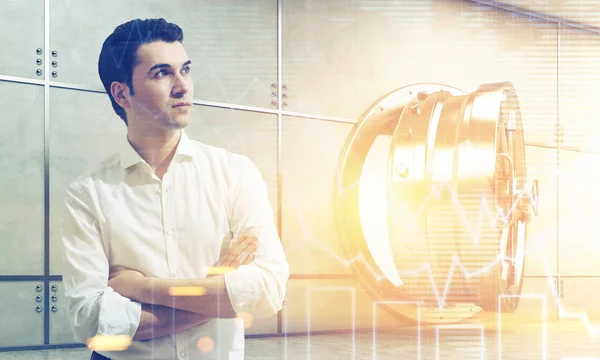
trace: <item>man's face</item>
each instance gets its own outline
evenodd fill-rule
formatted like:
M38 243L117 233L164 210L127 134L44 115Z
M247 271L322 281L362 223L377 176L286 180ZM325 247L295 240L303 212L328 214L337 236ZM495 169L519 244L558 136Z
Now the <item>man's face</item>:
M181 43L157 41L140 46L137 52L137 64L133 70L132 83L135 95L130 97L132 105L127 118L134 117L136 122L150 130L156 127L178 129L186 127L191 116L194 87L190 74L191 64L186 52Z

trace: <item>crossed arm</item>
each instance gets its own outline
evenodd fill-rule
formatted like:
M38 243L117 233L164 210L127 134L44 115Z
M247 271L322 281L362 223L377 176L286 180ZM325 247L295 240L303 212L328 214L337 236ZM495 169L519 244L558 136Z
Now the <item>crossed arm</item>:
M223 275L211 276L205 279L188 279L184 280L164 279L146 277L137 271L128 269L112 269L108 285L121 295L135 301L142 303L142 311L139 326L132 340L145 340L178 332L203 323L212 318L234 318L236 314L232 306L226 289ZM236 242L214 266L233 269L252 262L257 239L254 235L242 235L239 242ZM182 296L172 289L191 289L204 292L203 296Z
M227 197L231 211L228 215L231 233L242 233L251 227L261 227L261 238L253 260L248 263L233 252L214 265L226 267L229 260L234 268L236 258L240 267L223 275L214 276L205 279L175 280L148 278L129 269L114 269L110 267L106 244L110 245L111 238L103 239L102 230L107 221L98 199L99 193L93 177L86 177L74 183L67 188L66 205L67 214L61 227L64 250L64 269L63 282L69 311L70 325L76 340L81 343L99 334L108 336L126 334L137 340L145 340L180 331L217 317L234 317L236 311L248 313L255 317L271 316L281 309L285 295L289 269L274 221L273 213L268 201L267 188L256 166L247 157L233 156L230 160L230 190ZM206 293L202 296L173 296L169 289L181 287L201 287Z

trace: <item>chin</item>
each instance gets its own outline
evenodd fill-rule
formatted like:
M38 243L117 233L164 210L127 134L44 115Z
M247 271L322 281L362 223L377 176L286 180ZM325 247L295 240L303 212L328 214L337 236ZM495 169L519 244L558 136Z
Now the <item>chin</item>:
M168 119L166 125L169 127L173 129L182 129L188 126L189 122L189 118L180 118L178 119Z

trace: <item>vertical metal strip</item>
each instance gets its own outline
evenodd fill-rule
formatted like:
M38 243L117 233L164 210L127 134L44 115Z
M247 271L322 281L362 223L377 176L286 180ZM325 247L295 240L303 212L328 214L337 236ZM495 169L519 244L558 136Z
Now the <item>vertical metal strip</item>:
M278 231L280 238L283 244L282 227L282 0L277 0L277 98L278 96L277 105L277 217ZM277 313L277 333L282 333L282 310Z
M561 146L560 115L560 92L561 52L561 24L557 22L557 94L556 109L557 113L556 126L557 141L556 170L556 229L556 276L557 274L556 283L556 288L557 304L561 303L559 298L563 295L560 292L560 233L559 217L560 207L560 168ZM560 308L558 305L556 309L558 319L560 316Z
M44 59L44 114L44 344L47 345L50 343L50 336L49 332L50 324L49 297L49 290L50 282L49 278L50 272L50 256L49 252L50 248L49 241L50 234L49 229L49 201L50 197L49 190L49 144L48 140L49 134L49 71L50 70L49 63L50 59L49 52L49 0L45 0L45 11L44 50L45 54Z

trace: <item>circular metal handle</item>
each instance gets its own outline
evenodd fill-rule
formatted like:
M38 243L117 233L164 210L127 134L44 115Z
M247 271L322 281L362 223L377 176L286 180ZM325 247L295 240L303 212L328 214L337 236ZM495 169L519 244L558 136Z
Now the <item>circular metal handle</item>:
M58 72L54 71L53 70L52 75L55 79L56 78L58 74L56 73Z
M58 288L58 287L55 283L54 286L53 284L51 288L52 290L52 291L56 292Z
M36 74L39 76L41 76L43 73L41 69L37 69Z
M58 64L57 61L52 61L52 65L53 67L57 67Z
M41 55L43 52L44 51L40 48L39 47L36 51L37 55Z
M37 295L36 297L36 301L39 302L41 302L43 299L41 295Z
M51 299L54 303L55 302L57 301L57 296L56 295L52 295Z
M42 285L37 285L36 287L36 291L39 292L41 292L43 289Z
M36 62L37 65L42 65L43 62L42 59L37 59Z
M36 312L40 313L41 311L42 313L43 307L38 305L36 308Z
M54 305L51 307L51 311L53 312L57 312L58 309L56 305Z
M55 49L54 51L53 49L52 54L53 57L57 57L58 53Z

